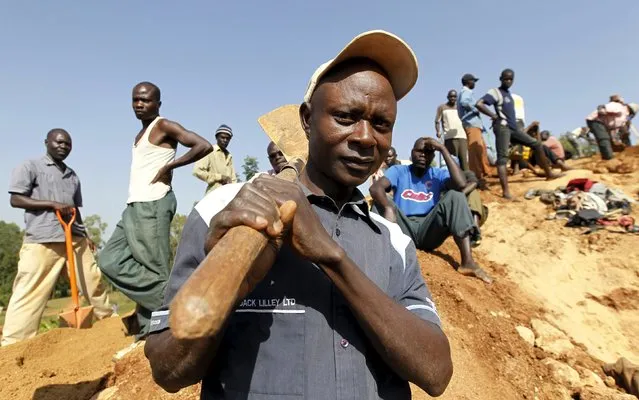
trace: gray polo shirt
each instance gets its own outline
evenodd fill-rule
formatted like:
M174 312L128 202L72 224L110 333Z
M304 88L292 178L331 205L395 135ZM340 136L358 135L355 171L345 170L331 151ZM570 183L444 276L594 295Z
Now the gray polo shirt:
M252 400L295 399L411 399L410 386L390 369L370 343L340 292L318 266L295 255L290 248L284 246L268 274L239 306L231 316L215 360L203 380L201 399L247 399ZM399 226L369 212L362 194L358 191L352 200L339 209L331 198L314 195L305 190L307 196L324 227L368 277L393 299L424 320L440 326L440 319L418 266L415 247L410 238L402 233ZM150 324L152 334L168 328L168 305L178 290L205 257L204 247L209 222L237 193L243 184L230 184L213 191L199 202L188 218L183 231L162 309L153 313Z
M66 204L72 204L78 207L82 207L82 198L80 180L72 169L64 164L64 171L57 167L49 156L47 155L37 159L26 161L13 170L9 187L9 193L24 195L37 200L43 200L54 201ZM47 210L37 211L25 210L24 218L26 227L24 239L24 243L52 243L65 241L64 232L54 212ZM86 236L84 227L76 222L72 227L73 236Z

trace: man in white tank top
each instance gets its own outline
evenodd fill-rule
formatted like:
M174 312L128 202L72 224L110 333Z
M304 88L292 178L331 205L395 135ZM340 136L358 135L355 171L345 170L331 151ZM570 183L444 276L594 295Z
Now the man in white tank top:
M457 92L454 90L450 90L447 95L447 103L441 105L437 108L435 123L436 133L438 140L442 136L441 132L442 128L444 132L444 143L448 151L459 159L462 170L468 170L468 145L467 136L457 110Z
M135 334L138 339L145 337L149 329L148 322L152 311L161 306L165 288L171 267L171 254L169 242L170 225L176 209L176 199L171 187L172 171L176 168L194 163L212 151L212 145L205 139L193 132L187 130L177 123L158 116L161 103L160 89L152 83L142 82L135 86L132 93L132 104L135 115L142 122L142 126L133 143L129 190L126 208L111 237L100 255L100 268L109 281L137 304L136 313L125 321L130 334ZM175 155L178 143L190 149L176 160Z

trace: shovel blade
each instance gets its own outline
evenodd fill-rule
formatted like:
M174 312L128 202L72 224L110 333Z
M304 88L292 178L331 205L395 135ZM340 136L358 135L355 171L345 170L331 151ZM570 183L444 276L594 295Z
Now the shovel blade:
M258 118L258 122L264 131L269 137L279 148L289 162L295 157L299 157L306 161L308 157L308 140L300 122L299 111L299 104L288 104L280 107Z
M60 327L67 327L81 329L87 329L92 327L93 323L93 309L92 305L87 307L80 307L77 311L73 310L65 312L59 314L59 323Z

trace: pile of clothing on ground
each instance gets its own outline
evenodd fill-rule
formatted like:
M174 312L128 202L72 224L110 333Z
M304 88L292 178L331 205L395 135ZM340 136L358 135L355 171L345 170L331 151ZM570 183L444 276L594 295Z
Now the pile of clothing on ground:
M634 218L630 216L632 206L638 202L626 195L620 190L606 186L605 184L584 178L570 180L566 187L560 187L553 191L532 189L526 193L525 198L529 200L539 196L541 201L552 206L556 212L548 216L548 219L568 219L566 226L575 227L588 227L587 233L609 226L616 226L621 227L623 232L639 234L639 225L635 224Z

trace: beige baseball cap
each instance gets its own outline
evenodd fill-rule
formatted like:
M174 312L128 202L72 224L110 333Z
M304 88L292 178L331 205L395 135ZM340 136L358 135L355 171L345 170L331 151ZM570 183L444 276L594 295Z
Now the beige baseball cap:
M382 30L372 30L358 35L340 51L336 57L321 65L314 73L311 78L304 97L304 102L309 102L321 78L336 65L347 60L355 58L367 58L378 64L388 75L392 87L397 100L405 96L414 86L418 77L418 65L416 57L409 45L396 35Z
M639 111L639 104L635 103L631 103L627 106L632 110L634 114L637 114Z

